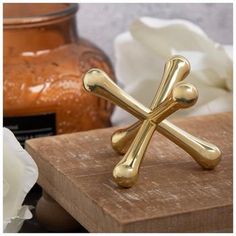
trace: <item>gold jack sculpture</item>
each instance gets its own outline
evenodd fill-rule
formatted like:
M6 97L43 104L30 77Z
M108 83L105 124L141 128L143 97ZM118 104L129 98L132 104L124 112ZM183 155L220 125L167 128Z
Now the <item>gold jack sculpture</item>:
M194 105L198 98L198 92L192 84L180 82L190 73L190 64L183 56L174 56L166 63L161 83L152 102L150 109L144 106L121 89L110 79L106 73L98 69L91 69L85 75L83 81L84 88L89 92L106 99L121 107L132 114L140 120L127 128L117 130L112 136L111 141L113 149L120 154L125 154L121 161L115 167L113 171L113 176L115 181L119 186L127 188L133 186L137 179L140 166L142 160L155 129L159 132L179 146L192 156L197 163L205 169L212 169L217 166L221 159L221 152L218 147L210 143L197 138L177 127L165 119L170 115L179 109L185 109Z

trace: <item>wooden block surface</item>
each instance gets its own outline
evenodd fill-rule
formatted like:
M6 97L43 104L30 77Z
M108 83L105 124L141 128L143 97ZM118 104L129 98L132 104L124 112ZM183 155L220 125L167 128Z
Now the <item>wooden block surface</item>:
M143 161L138 181L135 186L129 189L121 189L112 181L112 170L121 157L114 152L110 144L110 137L115 128L110 128L29 140L26 144L26 148L38 165L39 171L39 184L47 192L65 209L90 232L207 232L232 231L232 113L224 113L215 115L187 118L174 122L180 127L194 135L218 145L223 154L222 161L215 170L209 171L201 169L195 161L184 151L161 135L155 132Z

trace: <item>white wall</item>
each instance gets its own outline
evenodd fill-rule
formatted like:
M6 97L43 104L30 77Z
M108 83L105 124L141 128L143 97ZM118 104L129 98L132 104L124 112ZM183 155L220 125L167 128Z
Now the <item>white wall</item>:
M81 3L78 15L78 27L80 35L94 42L108 54L114 63L113 45L113 41L116 35L127 30L132 20L141 16L148 16L168 19L179 18L186 19L198 24L211 38L220 43L228 44L232 44L233 40L233 7L231 3L216 4L196 3L142 3L129 4L125 3Z

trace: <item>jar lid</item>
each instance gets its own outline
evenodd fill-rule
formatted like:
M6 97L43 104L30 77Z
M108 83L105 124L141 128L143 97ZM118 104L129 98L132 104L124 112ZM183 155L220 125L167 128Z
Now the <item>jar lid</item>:
M77 12L78 8L78 4L74 3L3 3L3 21L4 29L12 28L33 27L41 25L46 25L60 21L65 20L65 18L69 18L73 16Z

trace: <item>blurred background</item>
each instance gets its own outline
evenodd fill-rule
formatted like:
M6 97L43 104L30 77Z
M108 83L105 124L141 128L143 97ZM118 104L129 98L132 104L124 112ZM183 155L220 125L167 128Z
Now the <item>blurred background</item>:
M222 44L233 44L233 3L171 3L173 4L165 3L109 3L86 4L82 3L77 15L78 23L78 28L80 36L84 37L95 43L109 55L114 64L113 39L119 34L127 30L133 20L142 16L147 16L166 19L185 19L197 24L204 30L211 39Z

